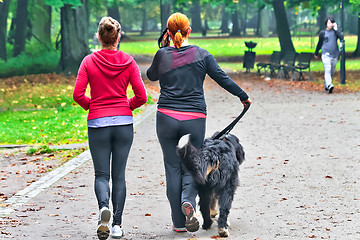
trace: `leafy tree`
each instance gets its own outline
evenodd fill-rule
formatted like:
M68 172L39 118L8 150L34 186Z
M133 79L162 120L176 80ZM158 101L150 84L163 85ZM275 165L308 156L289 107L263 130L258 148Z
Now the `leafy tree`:
M27 6L28 8L28 0L18 0L17 5L16 15L15 22L15 39L13 52L13 56L15 57L25 50L26 38L26 29L28 21L28 11Z
M9 10L10 0L5 0L5 2L4 2L1 0L0 1L0 59L7 60L6 49L7 23L7 19Z
M354 50L353 56L359 57L360 55L360 10L358 13L358 22L357 20L358 27L358 31L357 35L358 35L357 45L355 51ZM360 0L349 0L350 4L352 4L355 9L359 9L360 7Z
M196 0L191 3L193 3L190 11L191 13L191 19L192 31L195 32L201 32L202 29L201 18L200 12L201 14L200 0Z
M88 42L89 36L88 30L89 26L89 0L45 0L47 4L56 7L60 8L61 22L61 54L59 63L57 69L58 71L63 72L67 74L72 74L76 73L79 66L82 60L89 52Z
M221 9L222 9L221 12L222 12L221 17L221 25L220 27L221 33L228 33L229 31L228 23L229 21L229 17L226 9L226 5L224 4L222 4Z
M170 0L160 0L160 13L161 29L165 29L167 24L167 20L170 15L171 9L171 7Z
M120 15L118 1L110 0L106 0L106 3L108 15L109 16L113 18L119 22L120 23L121 23L120 19Z
M283 56L287 53L291 52L295 52L295 50L291 37L290 30L289 26L285 9L284 2L283 0L272 0L272 5L274 10L276 21L277 32L280 44L281 50Z
M38 40L38 41L46 46L50 46L51 44L51 17L52 11L51 6L47 5L44 0L35 0L33 1L33 5L30 9L29 11L30 16L29 17L32 23L31 25L32 27L32 34L30 34Z

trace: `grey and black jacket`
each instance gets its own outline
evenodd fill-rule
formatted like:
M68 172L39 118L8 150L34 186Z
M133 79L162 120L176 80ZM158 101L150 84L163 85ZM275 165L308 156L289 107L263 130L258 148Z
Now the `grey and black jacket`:
M338 57L339 51L337 41L337 39L343 40L344 39L344 35L338 30L336 31L333 29L329 30L324 30L320 31L319 36L319 40L315 51L315 55L318 56L320 49L322 50L322 54L326 54L331 56L332 57Z
M188 45L179 49L172 47L166 47L159 49L155 55L152 63L147 72L147 76L151 81L155 81L159 80L161 89L160 95L158 103L158 108L163 108L180 111L197 112L206 113L206 105L204 95L203 83L206 75L207 74L222 87L232 94L239 97L241 101L247 100L248 96L219 66L213 56L207 51L195 45Z

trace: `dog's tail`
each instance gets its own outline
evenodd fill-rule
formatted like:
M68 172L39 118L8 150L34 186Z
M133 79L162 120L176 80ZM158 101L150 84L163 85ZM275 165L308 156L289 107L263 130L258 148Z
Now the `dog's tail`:
M205 184L206 180L206 178L202 175L203 171L201 168L200 160L199 158L201 154L200 150L196 148L191 144L190 135L191 134L186 134L188 135L185 135L180 139L176 150L178 155L179 156L184 167L189 170L196 182L200 184Z

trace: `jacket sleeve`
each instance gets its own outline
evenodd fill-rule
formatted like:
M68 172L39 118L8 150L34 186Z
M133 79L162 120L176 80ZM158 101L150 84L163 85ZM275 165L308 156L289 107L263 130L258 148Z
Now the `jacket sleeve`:
M323 44L324 36L324 31L321 31L319 34L319 38L317 46L315 52L315 56L318 56L320 50Z
M143 82L141 78L141 74L139 68L134 60L133 60L129 69L130 73L129 75L130 77L130 83L135 96L129 99L128 101L130 108L132 111L137 108L141 106L147 102L147 94L146 89Z
M86 89L89 81L87 72L86 67L86 58L84 58L79 68L77 77L74 90L73 93L73 97L74 101L80 105L83 109L88 110L89 108L90 102L90 98L85 95Z
M335 33L338 39L342 40L340 41L344 40L344 36L342 32L340 30L336 30L338 31L335 31Z
M244 91L228 76L225 73L220 67L214 58L210 53L209 55L205 57L206 67L208 75L214 80L223 88L225 89L232 94L239 97L241 101L244 101L248 99L248 96L245 91Z
M149 80L154 81L160 80L159 79L159 66L161 59L160 55L162 54L158 51L157 52L155 55L151 65L148 69L146 73L147 76Z

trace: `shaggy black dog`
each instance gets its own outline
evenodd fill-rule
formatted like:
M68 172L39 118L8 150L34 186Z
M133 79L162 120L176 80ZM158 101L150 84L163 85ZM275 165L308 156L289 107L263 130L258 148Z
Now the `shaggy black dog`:
M199 184L200 210L204 220L203 229L207 229L211 227L212 223L210 210L214 210L217 199L220 213L218 219L218 232L220 236L227 237L229 234L227 227L227 220L233 199L238 183L238 174L239 166L245 158L243 148L239 142L239 139L234 135L228 134L220 139L206 138L201 149L196 149L191 143L189 134L180 139L177 152L183 164L192 174L195 180ZM185 139L185 145L183 142Z

